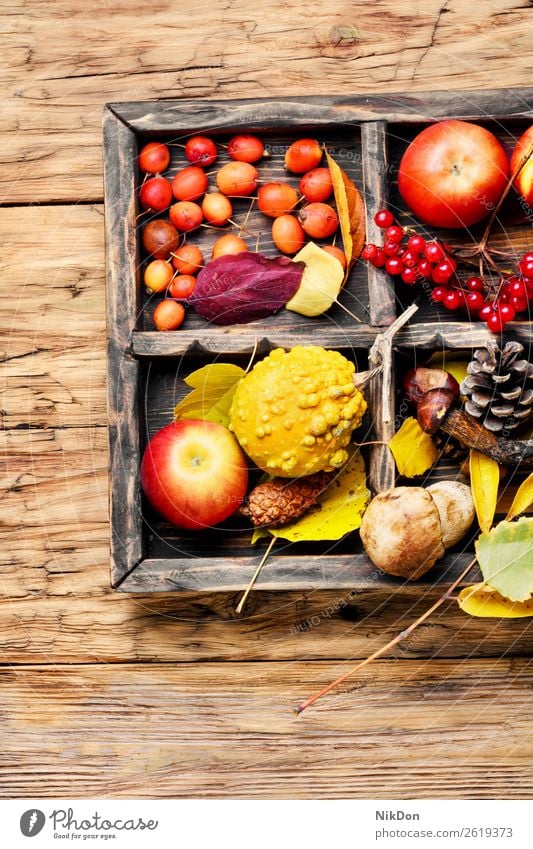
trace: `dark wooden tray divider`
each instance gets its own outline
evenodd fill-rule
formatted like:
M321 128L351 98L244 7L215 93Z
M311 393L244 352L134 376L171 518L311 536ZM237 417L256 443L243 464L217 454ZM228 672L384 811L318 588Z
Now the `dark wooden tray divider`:
M197 557L186 554L175 559L151 556L147 547L148 531L143 522L139 467L145 435L141 430L142 388L141 362L175 357L236 356L251 352L256 344L261 355L278 346L288 348L307 342L333 348L370 350L370 365L381 363L382 372L369 388L369 402L374 425L374 439L387 441L395 430L393 349L466 350L477 347L491 337L484 324L455 321L414 322L399 329L391 343L381 344L381 336L396 317L395 291L387 275L373 268L368 271L368 324L354 324L348 341L347 328L314 325L310 320L297 316L290 325L214 327L170 333L143 331L139 317L142 306L136 224L135 160L139 133L145 138L172 133L175 139L198 131L226 133L247 127L249 131L298 130L360 124L363 189L365 193L368 241L379 241L381 237L373 219L375 211L387 203L387 123L423 123L450 117L511 120L532 117L533 89L455 93L438 92L368 96L289 98L276 101L168 101L110 104L104 113L104 136L108 286L108 384L110 459L111 561L112 585L130 592L198 590L237 591L245 586L258 561L247 554L237 557ZM333 552L313 558L296 553L273 555L257 584L257 589L274 590L400 588L403 583L378 571L360 551L337 554ZM376 492L394 484L395 469L389 449L378 445L372 450L368 481ZM472 556L466 552L450 552L443 558L435 575L431 572L419 583L420 587L451 581ZM513 322L513 337L531 345L531 323Z

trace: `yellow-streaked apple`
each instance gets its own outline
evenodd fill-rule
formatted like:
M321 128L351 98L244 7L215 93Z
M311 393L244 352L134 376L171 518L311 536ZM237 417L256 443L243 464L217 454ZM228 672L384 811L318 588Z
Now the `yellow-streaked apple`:
M146 447L142 460L140 474L142 488L149 501L162 516L175 525L184 529L198 530L218 524L235 512L243 501L247 489L248 473L246 457L232 433L221 424L198 419L181 419L166 425L155 434Z

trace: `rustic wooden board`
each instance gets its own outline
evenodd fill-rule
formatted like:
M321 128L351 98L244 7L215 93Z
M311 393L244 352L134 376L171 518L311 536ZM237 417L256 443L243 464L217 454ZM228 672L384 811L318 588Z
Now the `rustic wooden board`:
M380 92L386 98L401 90L453 89L449 96L467 112L469 101L468 90L528 85L531 56L530 32L532 11L523 0L489 0L481 16L476 3L424 0L409 14L394 0L380 0L343 6L315 4L310 15L302 14L301 4L285 4L283 11L266 0L258 0L252 11L246 0L200 0L184 14L176 14L176 5L164 0L151 4L149 15L142 0L116 0L80 8L79 0L59 0L49 5L40 0L20 0L2 9L1 35L3 50L1 137L6 167L0 177L3 202L34 204L102 200L100 109L105 101L138 101L177 98L283 97L288 93L304 99L312 92L330 96L346 90Z
M3 668L0 672L3 717L8 729L0 756L0 779L4 797L228 798L494 799L526 799L532 795L530 712L533 671L527 658L495 660L378 662L297 719L292 712L293 705L347 666L318 662L177 665L135 665Z

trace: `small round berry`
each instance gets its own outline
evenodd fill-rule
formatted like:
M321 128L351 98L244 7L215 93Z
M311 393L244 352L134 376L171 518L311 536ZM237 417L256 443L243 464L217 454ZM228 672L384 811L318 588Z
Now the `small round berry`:
M383 248L385 255L390 257L395 256L399 253L400 249L400 245L396 242L390 241L385 241Z
M318 166L322 159L323 153L322 147L318 141L314 139L305 138L293 142L286 151L284 160L285 168L293 173L302 174L313 169Z
M176 200L181 201L194 201L201 197L207 189L208 185L208 179L203 169L199 166L189 165L178 171L172 181L172 192Z
M298 218L306 234L314 239L316 238L320 239L329 237L336 231L339 224L338 216L336 212L330 205L323 203L312 203L305 206L300 210Z
M512 296L525 297L527 296L526 286L524 282L518 278L509 278L508 283L510 286L510 292Z
M188 161L196 165L203 167L207 167L213 164L217 158L218 152L216 144L209 138L200 135L189 138L185 146L185 156Z
M155 176L145 181L142 185L139 192L139 199L142 209L160 212L168 208L172 200L172 191L170 182L166 178L159 176Z
M170 160L170 153L169 149L165 144L157 142L148 142L142 149L139 154L138 161L140 170L145 173L158 174L163 171L168 167Z
M442 261L445 255L442 246L437 242L428 242L424 250L424 254L425 258L434 263L438 263Z
M291 255L296 253L302 248L305 243L305 231L300 223L294 215L287 214L278 217L273 220L272 227L272 239L278 250L285 254Z
M361 253L361 258L367 261L372 262L376 256L378 251L378 247L374 244L370 243L366 244Z
M444 286L435 286L432 290L431 294L431 298L433 302L438 303L442 303L447 294L450 290Z
M190 297L196 286L196 278L191 275L177 275L171 282L168 289L168 296L175 299L184 300Z
M418 271L424 278L429 279L431 278L432 272L433 267L431 262L426 259L420 259L417 266Z
M485 284L482 278L473 276L465 280L465 285L468 290L472 292L484 292Z
M412 285L416 283L417 277L417 271L412 267L405 267L401 274L401 278L404 283L408 285Z
M501 318L505 324L514 320L516 313L515 309L511 303L499 306L499 313Z
M465 296L465 303L469 311L475 312L477 313L483 307L485 303L484 298L482 293L478 291L469 291Z
M232 161L224 165L219 169L215 179L218 188L224 195L231 196L241 197L250 195L257 189L258 172L256 168L251 164L245 161Z
M261 212L270 217L274 218L292 212L298 203L298 195L295 189L287 183L281 182L264 183L259 189L257 206Z
M204 219L204 215L199 205L191 201L179 201L171 206L169 212L170 219L179 232L190 232L200 226Z
M488 319L495 311L492 303L486 303L478 310L478 317L482 320L487 321Z
M205 195L201 205L201 209L206 220L210 224L214 226L221 227L226 225L232 217L233 211L231 203L227 197L223 194L218 192L213 192Z
M345 253L341 249L336 246L332 245L325 245L321 247L325 251L336 258L341 264L344 270L347 266L347 261Z
M432 280L439 284L445 283L453 276L454 270L451 264L447 261L443 260L436 266L434 268L432 272Z
M171 265L168 261L161 259L155 259L148 264L144 272L144 283L147 288L153 292L161 292L165 290L171 281L173 274L173 270Z
M327 200L331 195L333 191L333 185L331 175L329 168L316 168L304 174L299 183L299 191L308 202L322 202Z
M397 225L391 225L386 229L385 234L385 240L392 242L400 243L403 239L404 235L404 229Z
M533 257L526 259L525 257L518 263L518 268L521 273L524 277L533 277Z
M410 249L401 254L402 260L407 268L414 268L417 266L419 258L417 254L413 253Z
M381 268L384 267L387 260L387 258L384 252L381 248L378 248L375 256L371 263L377 268Z
M185 310L182 304L172 299L165 299L158 304L153 313L153 322L156 328L161 331L169 331L178 329L181 325L185 317Z
M235 255L248 251L248 247L244 239L232 233L228 233L218 238L214 244L212 250L212 259L215 259L221 256L228 255Z
M505 322L504 318L500 315L500 310L493 310L486 320L487 328L493 332L501 332L505 326Z
M407 246L408 250L415 254L421 254L424 250L426 245L426 241L422 236L415 234L408 239Z
M394 224L394 219L392 213L388 210L382 209L377 211L374 217L374 221L377 226L381 228L387 228Z
M385 265L385 270L390 274L395 276L401 274L404 269L403 261L400 258L392 256L387 258Z
M260 139L252 135L236 135L228 143L228 153L231 159L238 161L243 161L249 163L254 163L260 160L264 154L264 144Z
M528 306L528 300L527 295L522 296L516 295L511 295L510 301L510 305L514 307L516 313L520 313L526 310Z
M455 290L448 290L444 298L443 303L445 307L449 310L454 311L459 309L461 305L462 300L460 291Z
M185 244L172 256L172 265L180 274L185 275L196 274L204 264L204 260L202 252L196 245Z

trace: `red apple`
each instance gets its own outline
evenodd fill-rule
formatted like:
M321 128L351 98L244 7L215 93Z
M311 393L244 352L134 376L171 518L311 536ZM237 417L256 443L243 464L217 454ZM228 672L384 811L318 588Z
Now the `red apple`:
M522 168L513 184L519 193L529 205L533 205L533 154ZM533 125L531 125L520 138L516 144L511 158L510 169L511 175L519 165L523 158L533 146Z
M416 136L403 155L399 168L398 183L400 194L413 212L424 222L437 227L454 228L470 227L483 219L492 211L506 186L509 173L508 159L504 149L496 137L485 128L468 122L457 120L447 120L429 126Z
M203 420L183 419L171 423L157 432L146 447L142 460L140 474L142 488L152 505L167 519L180 528L198 530L218 524L237 510L246 493L248 478L246 458L236 440L227 428L219 424Z

